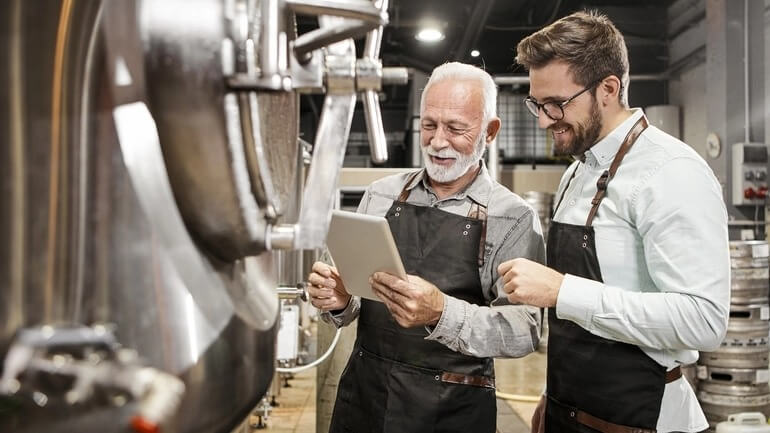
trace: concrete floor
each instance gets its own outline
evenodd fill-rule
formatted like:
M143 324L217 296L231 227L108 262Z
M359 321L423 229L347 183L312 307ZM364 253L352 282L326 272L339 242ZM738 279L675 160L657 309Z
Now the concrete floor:
M276 399L278 406L274 408L266 422L266 428L262 429L251 428L251 432L296 433L316 433L316 368L296 375L288 381L289 387L281 387ZM511 394L518 396L538 397L544 388L545 368L545 354L535 353L521 359L496 360L497 387L500 393ZM498 398L498 433L528 433L531 416L537 403L506 400ZM252 416L250 422L251 426L258 424L258 417Z

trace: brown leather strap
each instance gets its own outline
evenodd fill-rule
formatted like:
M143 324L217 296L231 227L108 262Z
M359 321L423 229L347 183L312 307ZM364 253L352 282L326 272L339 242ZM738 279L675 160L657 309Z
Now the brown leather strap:
M681 377L682 377L682 371L680 366L678 366L673 369L669 371L666 372L666 384L670 383L677 380Z
M605 433L656 433L656 429L648 429L626 426L609 422L593 416L583 411L578 410L569 413L571 416L575 416L577 422L600 432Z
M471 206L468 216L470 218L481 220L482 228L479 245L478 260L478 266L482 267L484 263L485 251L485 242L487 230L487 207L474 202Z
M494 378L483 376L475 376L460 374L461 373L442 372L440 379L443 382L456 384L476 386L495 389L495 385Z
M626 154L631 148L641 133L647 128L648 124L646 117L642 115L627 134L611 164L610 168L603 173L597 182L597 192L592 201L592 207L589 213L586 223L587 227L592 225L592 222L598 210L599 205L606 195L607 186L614 176L621 162Z
M421 169L412 173L407 177L407 181L398 197L397 201L401 202L405 202L409 196L411 191L409 187L417 176L421 173Z

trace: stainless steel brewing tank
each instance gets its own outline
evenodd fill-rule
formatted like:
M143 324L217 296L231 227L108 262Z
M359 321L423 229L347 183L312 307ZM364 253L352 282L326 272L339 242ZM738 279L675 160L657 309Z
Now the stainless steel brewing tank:
M528 191L523 193L522 198L535 209L538 215L543 232L544 238L547 237L548 230L550 226L550 222L553 210L554 194L545 192L533 191Z
M256 123L277 148L273 164L276 183L269 211L258 197L250 215L227 213L239 208L227 156L229 142L222 112L227 109L220 70L211 68L221 58L220 45L203 42L222 38L228 22L223 5L247 2L207 0L186 1L11 0L0 3L0 57L0 86L6 92L0 100L0 198L0 361L20 328L47 325L107 323L122 346L133 349L147 365L183 378L186 389L172 432L227 432L244 417L265 391L274 370L277 303L272 255L229 230L247 221L262 225L266 213L274 214L293 189L292 159L296 154L296 104L291 95L254 95L260 103ZM0 405L0 431L125 431L133 405L71 406L52 393L43 408L20 397ZM113 111L131 101L149 105L154 125L140 111ZM161 143L136 138L151 135L155 126ZM194 28L191 18L203 20ZM250 187L240 199L255 192Z

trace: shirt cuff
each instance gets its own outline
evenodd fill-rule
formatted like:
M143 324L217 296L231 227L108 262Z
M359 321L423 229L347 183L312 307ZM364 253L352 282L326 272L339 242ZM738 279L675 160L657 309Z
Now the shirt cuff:
M348 303L344 309L333 312L329 311L322 313L330 320L326 320L334 324L338 328L343 326L350 322L350 316L354 313L356 308L360 301L357 296L351 296Z
M587 330L590 330L592 318L598 313L604 284L603 283L569 274L565 274L558 294L556 306L556 314L559 319L568 320L574 322Z
M434 329L426 325L429 335L424 339L431 340L435 340L445 345L459 339L463 325L466 323L467 307L466 303L458 299L444 294L444 308L441 316Z

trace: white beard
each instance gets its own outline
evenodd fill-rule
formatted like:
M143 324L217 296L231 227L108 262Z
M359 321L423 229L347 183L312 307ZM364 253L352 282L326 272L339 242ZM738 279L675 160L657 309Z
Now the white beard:
M480 133L473 152L469 155L463 154L450 147L445 148L440 151L435 151L429 146L422 146L421 150L426 169L430 178L440 183L446 183L454 181L466 173L473 166L479 162L485 150L484 132ZM447 167L433 163L429 156L434 156L444 158L455 158L454 163Z

